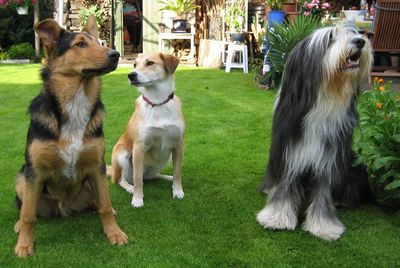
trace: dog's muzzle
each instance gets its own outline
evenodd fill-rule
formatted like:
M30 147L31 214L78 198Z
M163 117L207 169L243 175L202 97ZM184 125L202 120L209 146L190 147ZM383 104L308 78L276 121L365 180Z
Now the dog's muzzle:
M365 44L365 40L361 38L354 38L352 41L352 43L356 48L352 54L346 59L346 68L349 69L358 68L359 66L359 62L361 55L361 51L363 48Z
M138 83L137 78L138 78L138 74L136 72L132 72L128 74L128 77L131 84L136 84Z
M111 50L109 51L108 51L106 57L107 55L108 62L106 66L99 68L87 69L83 69L82 71L85 76L98 76L106 74L113 71L118 68L118 63L120 55L119 51Z
M151 80L145 81L140 81L138 72L133 71L132 72L128 74L128 78L131 85L138 86L144 86L152 82Z
M128 74L128 78L130 83L130 85L139 86L142 84L138 81L138 74L134 71Z

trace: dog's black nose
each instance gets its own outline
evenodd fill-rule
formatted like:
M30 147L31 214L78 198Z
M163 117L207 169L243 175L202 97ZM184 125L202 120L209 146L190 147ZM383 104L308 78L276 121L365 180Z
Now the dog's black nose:
M128 74L128 76L129 80L134 81L137 79L137 73L136 72L132 72Z
M107 52L107 55L110 60L114 62L118 61L120 56L120 53L119 52L114 50L111 50Z
M360 49L364 47L365 43L365 40L361 38L356 38L352 40L352 43L356 45L356 47Z

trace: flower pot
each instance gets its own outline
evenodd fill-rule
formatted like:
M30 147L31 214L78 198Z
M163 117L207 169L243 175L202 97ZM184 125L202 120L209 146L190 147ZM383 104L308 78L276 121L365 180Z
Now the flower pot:
M285 13L286 12L282 11L271 10L270 12L269 10L268 21L268 28L272 27L274 23L275 24L279 24L284 22L285 17Z
M243 33L231 33L231 38L233 42L238 43L244 43L245 39L245 34Z
M177 33L182 32L180 33L186 32L186 30L187 20L183 19L174 19L173 22L173 32L179 32Z
M27 15L28 13L28 6L19 6L21 7L17 7L17 9L16 9L18 14L21 15Z
M296 10L296 3L287 2L283 4L283 11L284 11L286 15L292 12L295 12Z

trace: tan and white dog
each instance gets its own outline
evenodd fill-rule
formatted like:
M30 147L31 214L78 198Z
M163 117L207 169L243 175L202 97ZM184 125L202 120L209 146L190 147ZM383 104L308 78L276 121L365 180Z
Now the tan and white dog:
M181 182L181 171L184 149L184 130L185 126L179 98L174 95L174 73L179 63L179 59L171 55L160 53L153 54L141 55L137 58L134 70L128 76L131 85L136 86L142 95L136 100L135 111L129 121L126 129L114 147L112 154L112 182L118 184L133 195L131 203L133 207L143 207L143 179L158 179L173 180L172 189L174 198L182 199L184 194ZM161 175L160 171L170 160L172 153L174 176Z

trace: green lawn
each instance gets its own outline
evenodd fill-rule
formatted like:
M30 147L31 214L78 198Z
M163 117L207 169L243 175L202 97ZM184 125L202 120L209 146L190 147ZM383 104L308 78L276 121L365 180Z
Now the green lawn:
M267 161L270 138L272 111L275 93L271 91L261 91L256 88L252 74L245 75L237 71L228 74L220 70L211 70L185 67L178 69L176 76L177 95L181 97L187 126L185 142L186 146L183 170L183 185L186 197L182 200L172 200L171 182L159 181L144 183L145 207L138 209L131 208L131 195L115 185L110 184L112 203L117 212L117 221L130 238L130 244L122 247L111 246L102 232L102 227L98 216L88 212L75 214L69 218L39 219L36 226L36 255L26 260L19 260L13 255L17 237L12 231L19 214L14 205L14 177L23 163L26 134L28 123L26 109L30 101L40 89L39 65L0 66L0 71L0 166L1 201L0 206L0 267L20 266L63 267L138 267L300 267L400 267L400 213L390 215L377 206L365 206L357 210L339 210L337 214L347 228L342 240L329 243L310 235L298 228L294 231L266 231L256 222L255 215L265 204L266 197L257 191ZM128 68L121 68L104 77L102 95L107 111L105 122L106 160L110 164L111 149L123 130L133 110L133 103L138 94L136 90L128 85L127 78ZM172 174L172 170L169 166L164 172Z

